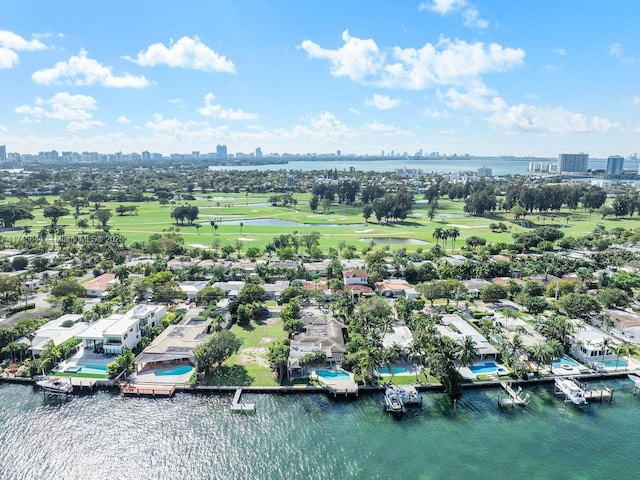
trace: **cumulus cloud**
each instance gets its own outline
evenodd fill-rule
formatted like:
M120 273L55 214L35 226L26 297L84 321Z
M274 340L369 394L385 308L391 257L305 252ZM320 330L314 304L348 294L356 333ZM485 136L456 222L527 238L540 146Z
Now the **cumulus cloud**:
M117 122L123 124L127 124L132 123L130 119L128 119L125 115L121 115L123 116L118 117Z
M96 85L101 85L105 87L122 88L143 88L149 86L150 82L143 76L136 76L126 73L119 75L113 74L112 67L102 65L97 60L89 58L86 50L81 49L78 55L70 57L68 61L62 61L58 62L51 68L37 71L32 75L32 79L37 83L47 85L65 81L69 84L79 86Z
M640 105L640 96L637 96L633 98L631 103L633 104L631 105Z
M493 91L482 84L477 84L471 88L466 92L461 92L453 88L446 91L445 96L448 107L458 110L463 109L471 109L483 112L493 112L505 109L507 106L506 102Z
M465 26L483 29L488 28L488 22L480 17L477 9L469 2L465 0L433 0L431 1L425 1L419 5L419 10L426 10L431 11L440 15L459 14L462 18Z
M487 118L489 124L506 133L519 133L524 132L556 135L590 133L604 133L619 130L620 125L605 118L595 116L590 119L583 114L567 111L561 107L553 108L547 108L524 104L519 104L495 113Z
M350 106L349 110L352 114L356 115L360 115L361 113L358 109L351 107Z
M23 105L16 108L14 112L37 117L64 120L87 120L93 117L89 110L96 110L98 106L94 97L83 95L72 95L67 92L61 92L54 95L51 99L47 100L37 97L34 106L27 105Z
M214 104L215 96L210 92L204 96L205 106L198 109L199 113L204 116L220 119L239 120L256 119L258 114L245 112L241 110L225 109L219 104Z
M19 56L16 51L33 51L47 49L46 45L41 42L36 38L29 40L24 39L23 37L8 30L0 30L0 69L9 69L15 66L19 61Z
M555 48L552 50L554 54L561 56L566 56L567 54L567 53L566 49L562 48Z
M336 50L326 49L310 40L304 40L300 46L310 57L328 60L331 66L330 73L337 77L347 77L357 83L381 87L419 90L438 85L462 85L477 82L482 75L488 73L505 71L522 65L526 53L521 49L506 48L498 44L468 43L462 40L453 40L441 37L436 44L427 43L421 49L395 47L381 52L374 39L361 39L350 36L347 29L341 36L345 44Z
M173 68L179 68L199 70L209 72L217 72L236 73L234 63L224 56L219 54L200 41L198 37L191 38L185 35L176 42L170 41L168 47L161 43L156 43L148 46L146 50L138 52L136 59L128 56L122 57L142 66L148 66L167 65Z
M372 98L365 98L365 105L374 107L380 110L387 110L395 108L400 104L400 100L391 98L389 96L378 94L374 94Z

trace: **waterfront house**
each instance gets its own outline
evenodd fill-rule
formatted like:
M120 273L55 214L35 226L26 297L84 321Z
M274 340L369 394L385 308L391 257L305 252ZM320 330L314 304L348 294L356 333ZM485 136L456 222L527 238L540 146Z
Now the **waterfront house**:
M142 332L146 329L151 329L159 325L160 321L166 314L166 307L161 305L154 305L142 303L134 307L124 314L113 314L92 324L76 337L82 340L84 348L88 350L102 351L106 354L112 354L116 355L122 353L124 346L132 350L136 348L142 337Z
M611 331L613 335L628 342L636 344L636 345L640 343L640 318L637 314L628 312L623 310L611 309L605 309L604 312L613 323L613 327Z
M308 376L311 370L319 366L306 366L300 365L300 359L306 355L321 350L326 354L326 360L325 367L334 367L339 365L344 359L346 352L343 333L343 325L334 317L325 315L303 317L304 331L295 335L291 341L288 362L288 372L289 378Z
M116 279L115 274L109 273L105 273L87 282L83 286L86 291L86 296L89 297L100 298L104 296L108 288L112 285L119 282Z
M38 328L35 333L35 337L30 342L28 338L24 337L16 341L16 343L24 343L30 345L30 350L34 355L39 356L47 343L52 340L55 346L59 345L65 341L76 336L85 330L89 325L85 322L81 322L82 314L65 314L58 318L50 321Z
M461 344L466 336L470 336L475 342L479 359L491 358L496 359L499 352L482 334L471 325L459 316L455 314L443 315L441 324L437 325L438 330L442 336L447 337Z
M179 325L170 325L148 345L136 359L136 370L138 371L147 367L152 367L158 364L178 362L184 362L195 363L194 352L197 347L204 342L209 332L211 320L198 317L190 318L187 323Z
M573 337L573 340L570 352L576 359L592 367L596 368L600 366L608 360L616 360L617 357L613 351L614 347L622 343L611 335L595 327L578 320L571 320L577 327Z
M395 345L399 346L402 352L402 356L406 358L408 356L413 345L413 336L411 330L406 325L402 324L400 325L394 325L390 331L385 333L384 337L382 339L382 344L384 349L390 349Z

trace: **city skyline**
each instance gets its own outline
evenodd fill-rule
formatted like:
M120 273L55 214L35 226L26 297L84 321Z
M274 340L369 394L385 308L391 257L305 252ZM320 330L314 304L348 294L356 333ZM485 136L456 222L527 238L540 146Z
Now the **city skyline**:
M640 5L629 1L613 9L600 2L586 1L577 6L562 2L496 4L488 1L440 0L379 4L358 1L340 5L317 2L253 2L250 9L231 1L174 5L146 1L122 3L94 2L52 4L40 0L25 4L12 0L3 4L3 21L0 25L0 83L7 94L0 101L0 142L10 152L36 153L44 150L120 152L215 152L217 144L228 144L230 152L247 152L306 154L378 155L384 150L413 154L418 151L483 156L555 157L564 152L589 152L592 157L629 156L638 150L640 89L634 81L640 64L638 33L633 21L640 13Z

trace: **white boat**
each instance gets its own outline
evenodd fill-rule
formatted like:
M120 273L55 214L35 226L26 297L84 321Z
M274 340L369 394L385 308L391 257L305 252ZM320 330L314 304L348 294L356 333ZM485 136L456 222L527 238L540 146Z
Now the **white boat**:
M399 395L404 405L422 405L422 396L418 392L414 386L409 385L405 385L401 386L392 384L386 384L386 391L387 393L391 391Z
M573 379L562 377L556 377L555 380L556 393L562 393L565 397L565 401L569 401L579 407L586 406L588 403L585 394L585 390Z
M385 393L385 400L386 408L387 412L398 413L405 413L405 407L400 394L396 392L395 388L392 386L387 386Z
M43 389L46 395L55 395L62 396L69 395L73 393L73 386L69 383L63 382L60 378L56 377L45 377L41 379L36 381L36 385L37 385Z
M629 374L628 377L634 384L636 388L640 388L640 376L633 374Z

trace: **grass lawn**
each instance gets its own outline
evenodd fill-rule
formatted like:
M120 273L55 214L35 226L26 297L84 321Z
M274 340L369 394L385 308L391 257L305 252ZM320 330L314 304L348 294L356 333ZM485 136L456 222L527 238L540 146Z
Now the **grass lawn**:
M123 235L129 244L136 241L147 241L150 235L156 233L176 232L184 237L186 246L210 247L214 241L222 246L236 244L237 239L243 243L242 251L252 246L262 248L280 234L297 232L301 234L317 231L321 233L320 246L324 250L330 247L336 248L343 241L361 251L373 237L379 245L389 243L390 249L403 248L412 251L418 248L430 248L434 244L433 233L436 228L458 228L460 234L455 243L456 250L460 249L471 234L481 236L491 242L513 242L512 234L531 230L513 221L513 215L505 212L484 217L469 216L464 211L464 202L441 198L433 222L426 215L428 206L417 195L413 213L403 222L387 224L375 222L365 223L358 206L332 205L329 212L310 211L308 194L296 194L298 204L293 207L271 206L266 195L214 194L196 197L195 201L178 201L162 207L157 200L140 203L124 202L123 205L135 205L139 214L119 216L114 212L119 202L105 202L100 208L111 210L113 216L109 219L110 235ZM581 210L571 211L564 209L557 214L528 214L524 219L534 225L553 225L561 228L566 235L579 236L592 231L599 223L607 229L632 226L638 219L601 219L597 213L590 214ZM177 225L169 215L176 205L188 204L199 207L198 226ZM9 236L23 236L22 226L30 226L30 236L37 236L39 231L51 222L42 216L43 209L34 209L34 219L17 222L16 229L2 234ZM71 213L58 221L67 236L81 234L77 225ZM95 220L91 220L93 206L81 209L79 218L87 220L90 226L85 233L103 234ZM488 224L504 222L509 231L501 233L492 232ZM395 239L415 239L427 243L417 244L402 244L388 238ZM292 224L263 224L268 220L297 222ZM217 222L219 229L214 229L210 224L212 220ZM48 200L51 204L58 197L48 196ZM255 226L251 221L259 220L264 223ZM225 220L233 220L237 224L224 224ZM446 250L451 251L452 244L449 240Z
M415 385L419 383L422 384L430 383L424 373L421 373L417 375L418 380L416 381L416 375L382 375L378 378L380 383L384 383L391 382L397 385Z
M76 372L52 371L47 374L51 376L62 377L68 377L85 378L106 379L108 378L106 374L88 373Z
M266 356L270 342L287 338L287 334L280 319L271 317L264 323L252 323L246 327L235 325L231 326L231 331L242 340L243 344L238 353L227 360L226 364L232 368L243 368L246 372L246 376L243 380L251 383L240 383L236 385L269 386L274 386L278 385L270 368Z

